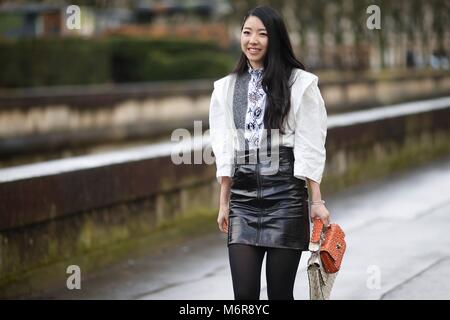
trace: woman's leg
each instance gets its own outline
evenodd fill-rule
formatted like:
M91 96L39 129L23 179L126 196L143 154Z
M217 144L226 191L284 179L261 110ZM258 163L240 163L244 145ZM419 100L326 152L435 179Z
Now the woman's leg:
M293 300L293 290L297 271L302 252L302 250L277 248L267 248L266 276L267 282L267 292L269 300Z
M235 300L259 300L260 290L260 281L262 264L265 252L265 248L242 244L230 244L228 247L229 257Z

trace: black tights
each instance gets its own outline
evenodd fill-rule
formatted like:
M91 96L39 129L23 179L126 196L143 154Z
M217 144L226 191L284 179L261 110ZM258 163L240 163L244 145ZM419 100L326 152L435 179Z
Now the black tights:
M266 263L267 295L269 300L293 300L293 289L297 271L302 252L301 250L263 247L241 244L230 244L228 248L235 300L259 300L260 292L260 288L261 268L265 252L267 252Z

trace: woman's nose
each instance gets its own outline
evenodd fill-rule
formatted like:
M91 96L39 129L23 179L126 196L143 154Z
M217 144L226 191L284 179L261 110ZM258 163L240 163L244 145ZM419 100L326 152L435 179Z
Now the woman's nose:
M257 37L255 36L251 36L250 41L251 44L256 44L257 42Z

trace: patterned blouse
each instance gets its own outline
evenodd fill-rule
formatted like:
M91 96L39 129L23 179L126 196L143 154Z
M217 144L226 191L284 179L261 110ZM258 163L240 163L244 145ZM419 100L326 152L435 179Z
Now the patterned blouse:
M248 149L257 149L261 140L264 127L264 116L266 101L266 94L261 85L264 69L265 68L257 69L253 69L248 61L248 71L251 76L248 87L248 97L247 110L245 122L245 131L244 136L248 144Z

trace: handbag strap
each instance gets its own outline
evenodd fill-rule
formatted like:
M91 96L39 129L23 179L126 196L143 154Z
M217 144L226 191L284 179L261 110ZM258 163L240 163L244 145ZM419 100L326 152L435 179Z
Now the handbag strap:
M323 229L323 222L319 219L317 218L313 220L313 228L311 237L309 245L309 251L314 252L315 252L319 251L320 247L321 233L322 235Z
M313 227L311 239L310 241L314 243L319 243L320 241L320 237L322 233L323 229L323 221L322 223L321 219L315 218L313 222Z

